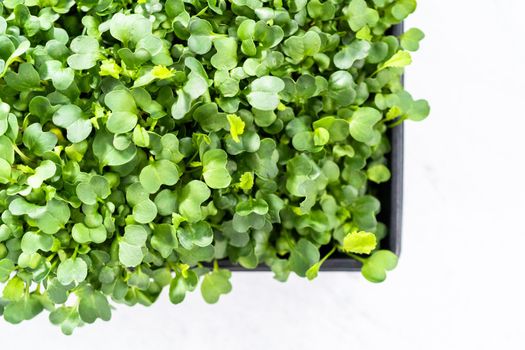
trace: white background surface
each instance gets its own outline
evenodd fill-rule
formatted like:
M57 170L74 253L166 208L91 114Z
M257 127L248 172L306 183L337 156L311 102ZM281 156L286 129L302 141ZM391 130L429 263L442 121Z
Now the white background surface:
M344 348L364 350L385 348L409 350L414 349L525 349L523 318L525 312L524 257L525 230L522 223L525 213L523 181L524 143L525 61L523 17L525 2L521 0L420 0L419 8L406 25L421 27L428 34L420 52L414 55L415 64L407 71L406 85L416 98L424 97L430 100L433 110L431 117L422 124L407 124L406 150L405 203L403 254L397 270L391 273L384 284L375 285L365 282L358 273L324 273L312 283L292 277L286 285L275 281L269 273L235 273L233 279L234 291L214 306L205 305L199 293L194 293L180 306L172 306L165 295L152 307L119 307L110 323L100 322L80 329L71 337L62 336L58 328L50 325L45 314L32 321L15 326L0 322L0 347L4 349L152 349L227 349L231 350Z

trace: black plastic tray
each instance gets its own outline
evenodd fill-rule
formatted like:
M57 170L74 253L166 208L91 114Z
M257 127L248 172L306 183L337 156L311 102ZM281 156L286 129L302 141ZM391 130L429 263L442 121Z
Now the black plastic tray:
M402 215L403 193L403 176L404 132L403 123L389 130L392 149L388 156L392 176L390 181L379 187L377 194L381 203L381 211L379 215L379 220L385 223L388 229L388 234L386 238L381 241L381 248L390 250L399 256L401 248ZM323 263L321 271L354 271L360 269L361 263L345 255L340 255L335 254L330 258ZM228 260L223 260L218 262L220 266L234 271L270 271L268 266L261 264L254 269L246 269L239 265L233 263ZM402 35L404 28L403 22L392 27L390 33L397 36Z

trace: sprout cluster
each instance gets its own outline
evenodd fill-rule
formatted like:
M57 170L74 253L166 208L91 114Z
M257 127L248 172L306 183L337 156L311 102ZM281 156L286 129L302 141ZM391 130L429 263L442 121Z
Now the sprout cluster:
M391 150L386 130L407 119L418 121L428 116L429 108L425 100L414 100L399 80L424 34L415 28L396 38L387 32L416 9L416 0L2 0L0 8L0 282L5 282L0 298L0 314L10 323L20 323L48 309L50 321L69 335L77 326L111 318L110 302L151 305L168 286L170 301L179 303L199 285L205 301L212 303L231 290L230 271L219 266L225 258L249 270L266 263L281 282L292 273L311 279L315 277L323 263L335 250L363 262L362 275L374 282L381 282L398 261L396 255L379 247L388 229L375 219L381 207L370 186L390 180L386 154Z

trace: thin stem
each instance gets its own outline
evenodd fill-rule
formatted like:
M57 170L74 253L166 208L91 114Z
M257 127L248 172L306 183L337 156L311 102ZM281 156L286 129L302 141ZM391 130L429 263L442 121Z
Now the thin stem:
M77 245L75 248L74 252L72 256L73 259L75 259L78 253L78 252L80 245Z
M198 17L203 14L207 11L209 7L207 6L203 8L200 12L195 15L195 17Z
M387 68L388 67L381 67L377 69L371 76L372 77L373 77L383 70Z
M320 261L320 265L321 265L336 251L337 247L338 246L334 246Z
M56 255L57 253L56 252L52 254L46 258L46 262L47 260L48 262L52 260L53 260L53 259Z
M50 267L50 271L52 271L58 263L59 261L59 259L56 260L52 263Z
M347 253L349 256L362 263L363 263L367 260L355 254L351 253Z
M24 163L33 163L33 160L29 157L24 154L18 147L15 143L12 143L14 151L18 154Z
M153 131L155 128L157 124L157 120L153 120L153 121L150 127L149 128L150 131Z

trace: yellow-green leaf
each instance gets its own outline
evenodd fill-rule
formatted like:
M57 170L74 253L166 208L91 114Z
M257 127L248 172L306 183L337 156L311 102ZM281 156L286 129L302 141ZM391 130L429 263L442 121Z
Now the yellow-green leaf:
M238 183L239 188L245 191L247 191L251 190L254 184L254 177L252 172L246 172L242 174L239 180L239 185Z
M373 233L364 231L355 231L357 232L352 232L346 235L343 242L343 250L347 252L355 253L360 254L369 254L376 248L377 242L376 236Z
M227 119L229 123L230 129L230 133L232 137L232 138L235 142L239 143L240 141L238 136L243 134L244 132L245 124L243 120L238 116L234 114L227 114Z
M99 72L100 76L110 76L116 79L119 79L120 73L122 72L122 68L112 59L107 59L109 60L103 60L101 63L100 70Z
M399 51L396 53L388 60L381 65L381 69L390 68L403 68L411 64L412 63L412 59L410 53L407 51Z
M161 80L171 78L173 75L173 70L168 68L167 67L158 65L153 68L151 72L154 77Z

